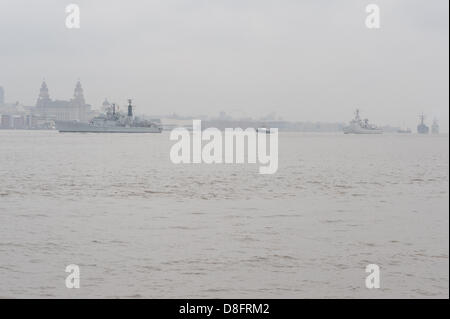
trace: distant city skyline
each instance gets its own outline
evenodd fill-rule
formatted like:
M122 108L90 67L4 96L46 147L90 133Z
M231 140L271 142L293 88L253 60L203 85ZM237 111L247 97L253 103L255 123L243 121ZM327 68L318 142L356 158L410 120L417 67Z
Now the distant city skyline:
M416 128L421 113L426 114L428 125L437 117L443 132L448 132L448 1L438 0L431 2L420 0L376 1L381 10L381 29L369 30L364 25L366 3L355 0L321 3L314 1L255 1L151 1L147 2L131 1L124 3L113 1L78 1L81 13L81 29L69 30L64 25L66 3L54 0L34 2L18 0L0 2L0 85L5 89L5 102L18 101L26 105L35 105L41 82L45 78L53 99L63 99L72 94L74 85L79 78L83 84L86 101L98 110L106 96L110 101L124 104L127 98L133 98L138 112L147 114L216 115L222 111L235 117L263 117L273 112L284 119L294 121L349 122L356 107L375 124Z
M329 122L317 120L293 120L285 119L274 112L264 115L258 116L235 116L224 111L221 111L217 114L179 114L175 112L171 112L162 114L156 114L140 113L139 115L160 117L165 118L192 119L206 119L215 121L219 120L224 121L243 121L242 124L252 124L247 121L260 122L282 122L310 124L319 123L332 126L331 132L337 130L336 125L345 124L345 121L334 121ZM5 105L13 105L24 106L28 109L37 107L37 111L42 105L42 90L45 89L46 99L51 103L51 107L56 111L60 110L59 112L63 118L65 117L66 107L68 113L72 113L71 104L74 99L69 100L55 99L48 93L48 88L45 79L42 82L40 91L35 105L27 105L19 101L12 102L10 101L7 103L4 99L4 89L0 85L0 106ZM118 103L115 101L109 101L107 96L101 104L93 107L93 112L102 112L105 107L109 107L114 103L117 107L119 111L119 106L124 107L129 102ZM393 125L389 123L379 123L380 127L388 128L388 131L395 131L395 129L404 129L404 126ZM83 92L81 88L81 83L79 79L76 83L75 94L77 96L77 90L81 90L82 105L85 105ZM431 122L438 123L440 122L435 116ZM86 104L89 108L89 113L91 108L91 104ZM306 130L310 131L311 127ZM74 98L76 102L77 97ZM0 114L2 109L0 108ZM424 114L422 114L426 118Z

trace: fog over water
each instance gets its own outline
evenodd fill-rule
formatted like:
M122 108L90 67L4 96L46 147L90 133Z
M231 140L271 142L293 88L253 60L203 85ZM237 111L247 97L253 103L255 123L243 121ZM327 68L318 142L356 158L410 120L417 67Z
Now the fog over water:
M0 0L0 82L7 103L1 103L0 148L0 297L77 298L314 298L449 298L449 1L443 0L316 1L312 0L128 0L74 0L80 6L80 29L67 29L65 8L71 1L49 0ZM169 155L173 142L168 131L152 134L99 134L59 133L55 130L21 130L17 128L43 128L56 117L58 127L124 131L150 131L149 122L133 120L132 114L206 116L218 127L231 122L211 120L221 112L260 127L256 136L279 138L276 174L258 174L259 164L174 164ZM273 113L276 120L343 123L353 118L356 107L371 124L410 128L413 134L354 135L350 134L283 132L265 135L261 118ZM133 99L129 117L111 113L92 124L84 100L99 111L105 98L120 105L120 111L126 111L127 98ZM366 289L366 265L377 264L381 270L381 289ZM80 265L81 289L67 289L65 267L70 264ZM380 6L380 29L366 28L366 5L372 2ZM437 118L441 134L415 135L420 113L424 113L428 127ZM43 78L47 84L51 100L64 100L51 104L43 87L41 107L27 108L35 105ZM361 123L358 132L377 133L375 127ZM70 102L78 78L83 86L76 90L79 98ZM62 122L58 120L76 118L87 123ZM311 123L300 128L330 128ZM176 121L162 121L165 130ZM79 114L61 112L60 105Z
M430 124L434 116L440 121L441 131L448 132L448 0L382 0L376 1L381 11L381 29L368 30L364 23L366 2L357 0L335 1L258 0L228 1L223 0L155 1L77 1L81 10L81 28L69 30L65 26L65 7L69 2L53 0L30 1L18 0L1 0L0 5L0 85L5 87L7 101L34 105L42 79L46 78L52 98L67 99L72 95L74 84L79 77L82 81L87 102L98 108L105 97L122 104L130 97L134 97L138 112L152 114L178 113L188 115L215 115L222 110L237 117L259 117L272 112L285 119L303 121L348 121L358 106L373 123L416 128L419 113L424 112Z

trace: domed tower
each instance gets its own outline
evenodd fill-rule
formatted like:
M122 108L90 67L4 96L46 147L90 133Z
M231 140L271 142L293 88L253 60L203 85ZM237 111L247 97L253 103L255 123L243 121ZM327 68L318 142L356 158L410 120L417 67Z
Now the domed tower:
M111 104L110 103L107 99L106 97L104 101L102 104L103 110L107 110L109 108Z
M48 92L48 88L46 83L45 80L44 80L41 85L40 91L36 104L37 107L42 107L47 105L50 101L50 97Z
M77 105L81 106L85 105L85 101L82 87L80 81L77 81L76 86L74 90L74 96L73 100Z

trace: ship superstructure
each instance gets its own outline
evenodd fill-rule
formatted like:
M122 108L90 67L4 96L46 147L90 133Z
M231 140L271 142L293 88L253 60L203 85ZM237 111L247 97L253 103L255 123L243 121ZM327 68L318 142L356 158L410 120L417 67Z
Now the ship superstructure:
M432 134L439 134L439 125L437 119L434 119L433 122L431 129Z
M98 133L161 133L162 129L157 124L147 120L141 120L133 115L132 99L128 99L128 109L127 114L120 113L118 112L115 104L113 104L109 107L107 107L105 113L92 119L89 123L84 123L73 121L56 121L56 128L61 132L75 132Z
M420 122L418 126L417 127L417 132L420 134L428 134L429 132L429 128L425 123L425 118L424 114L421 114L420 118Z
M368 122L368 119L361 119L359 114L359 110L357 109L355 113L355 117L354 119L350 121L349 125L343 128L344 133L347 134L379 134L383 133L383 130Z

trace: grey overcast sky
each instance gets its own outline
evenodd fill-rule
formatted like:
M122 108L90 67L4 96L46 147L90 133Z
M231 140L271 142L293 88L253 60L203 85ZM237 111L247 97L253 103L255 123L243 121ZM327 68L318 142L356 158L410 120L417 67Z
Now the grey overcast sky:
M424 112L430 122L433 117L439 118L442 131L448 131L449 93L448 0L270 0L161 0L157 1L73 0L0 0L0 86L4 87L8 103L18 101L34 106L42 79L46 79L52 98L67 99L71 97L76 80L80 78L84 88L86 101L98 109L105 97L120 104L133 97L140 113L155 114L214 115L222 110L235 116L259 117L272 112L285 119L304 121L349 121L356 106L374 123L416 127L419 113ZM381 10L381 29L366 29L366 4L377 3ZM67 29L65 7L71 3L79 4L81 11L81 29Z

